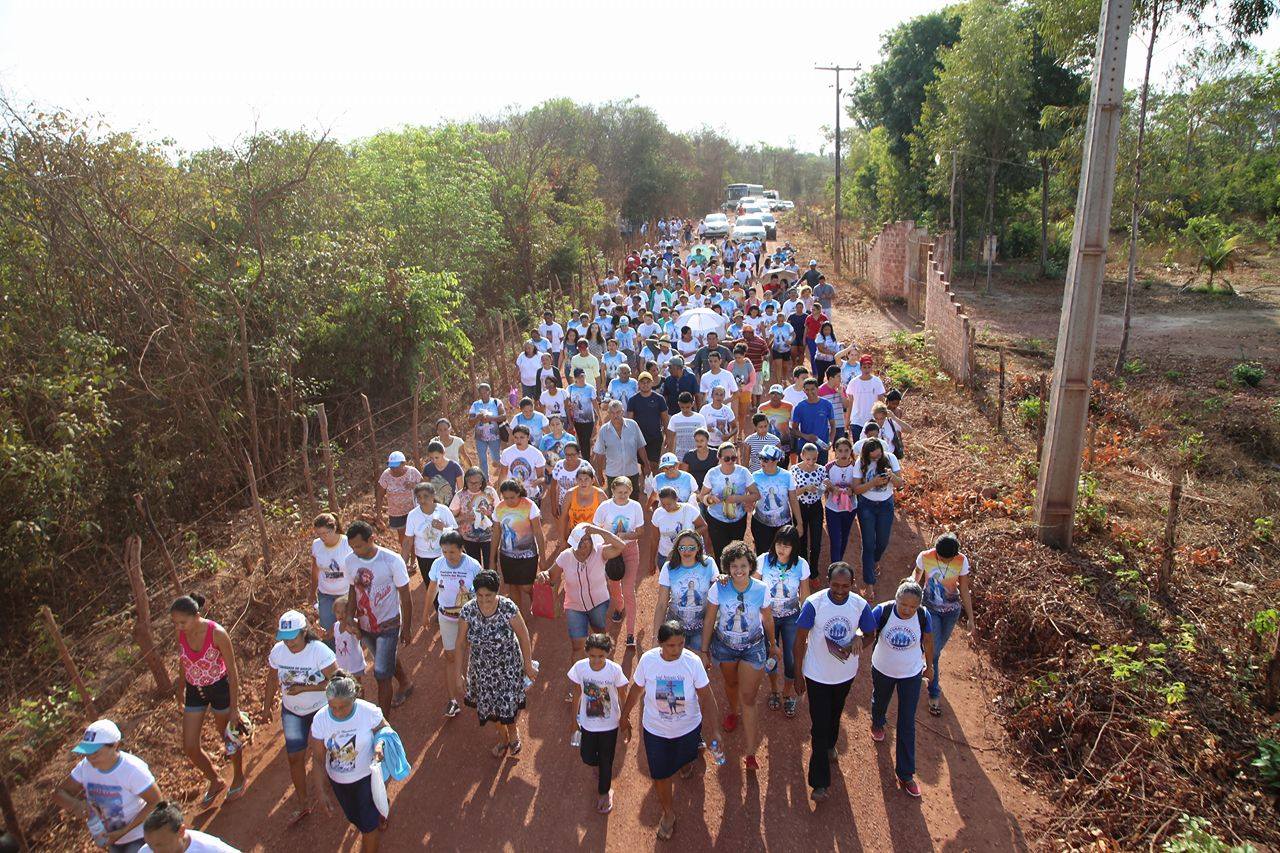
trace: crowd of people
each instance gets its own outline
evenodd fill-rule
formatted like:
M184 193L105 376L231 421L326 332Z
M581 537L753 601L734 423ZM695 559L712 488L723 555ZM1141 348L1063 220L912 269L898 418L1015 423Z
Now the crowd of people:
M310 602L279 617L275 645L261 666L263 715L278 714L293 791L291 826L318 809L339 809L362 836L362 850L377 852L386 821L385 782L408 774L403 747L389 721L415 690L398 653L433 622L440 634L446 719L473 708L481 725L493 723L495 759L521 754L520 714L540 673L529 634L532 615L563 618L574 662L564 683L565 701L577 709L570 743L595 772L595 810L610 812L617 741L629 739L638 704L648 773L663 811L655 835L667 840L676 828L674 778L692 776L707 754L715 765L727 761L727 737L741 727L740 757L746 771L758 771L763 707L793 719L805 703L812 721L808 781L815 803L828 799L842 714L865 648L871 649L871 742L883 741L889 705L896 696L895 771L900 789L919 798L915 775L915 715L924 679L930 714L941 715L941 656L961 615L973 626L969 564L955 535L944 534L909 566L884 566L911 427L902 419L903 396L875 374L875 358L834 331L835 290L812 259L802 268L789 243L770 250L759 241L692 244L694 224L677 219L659 223L656 242L630 252L619 272L609 268L584 310L561 317L550 307L529 332L509 375L480 382L467 416L475 454L442 416L420 469L399 449L391 453L375 487L375 524L317 515L310 552ZM230 636L193 593L174 601L183 750L208 783L200 806L239 798L246 787L242 755L254 727L240 705L243 677ZM121 749L121 731L111 720L98 720L75 749L82 757L56 793L66 811L86 817L95 840L116 852L234 849L186 825L180 807L165 799L144 760ZM210 717L221 734L233 776L225 781L201 746L202 725ZM656 575L657 603L653 613L639 613L637 585ZM630 673L614 661L616 643L639 654ZM409 580L422 573L426 599L415 604ZM723 709L709 683L717 670L723 685ZM856 556L844 557L856 529Z

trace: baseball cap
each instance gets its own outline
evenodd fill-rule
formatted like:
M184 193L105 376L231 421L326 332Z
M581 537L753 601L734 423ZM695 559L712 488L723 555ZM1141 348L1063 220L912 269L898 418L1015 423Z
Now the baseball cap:
M873 357L868 354L863 354L859 360L860 364L873 364Z
M811 259L809 262L809 266L812 267L816 267L817 265L817 261Z
M295 610L288 610L279 617L276 640L288 640L296 638L306 627L307 623L306 618L303 614Z
M641 381L646 380L653 381L653 375L648 371L642 371L639 375L637 381Z
M587 534L586 532L589 525L584 522L576 525L567 538L567 545L571 548L577 548ZM603 543L602 538L593 536L593 543L596 547L600 547Z
M387 463L389 467L398 467L406 462L406 457L404 453L400 451L394 451L389 455Z
M759 452L759 457L763 460L780 460L783 456L781 449L774 445L765 445Z
M677 457L674 453L665 453L660 457L659 467L662 468L678 465L679 461Z
M100 719L89 725L85 731L81 741L72 751L79 754L88 755L96 752L104 746L118 743L121 739L121 733L119 728L113 721L106 719Z
M781 384L775 384L770 387L769 392L771 394L775 393L779 394L783 394L786 392Z

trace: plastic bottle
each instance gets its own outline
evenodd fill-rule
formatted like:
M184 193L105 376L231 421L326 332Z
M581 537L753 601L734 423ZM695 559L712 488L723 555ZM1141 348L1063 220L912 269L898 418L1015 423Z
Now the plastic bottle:
M524 687L526 691L530 689L534 683L533 679L526 675L524 678ZM531 666L535 674L538 674L540 667L539 661L535 659L531 661Z
M708 749L712 756L715 766L723 766L726 762L726 756L721 748L718 740L714 739L709 744Z
M766 660L764 667L765 673L772 673L776 671L778 663L777 658L773 656L769 656Z
M87 821L87 826L94 843L99 847L105 848L108 843L108 832L103 821L96 811L90 805L90 812Z

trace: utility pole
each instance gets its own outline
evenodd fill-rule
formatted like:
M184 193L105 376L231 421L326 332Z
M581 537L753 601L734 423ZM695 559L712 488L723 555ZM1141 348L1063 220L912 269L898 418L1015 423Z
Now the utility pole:
M841 227L841 203L842 199L841 188L841 136L842 90L840 84L840 72L845 71L860 71L860 63L852 66L815 66L815 70L835 71L836 110L835 131L835 192L834 215L834 237L833 244L838 244ZM840 270L840 253L833 247L834 273L839 274Z
M1098 38L1071 249L1055 356L1047 431L1038 482L1036 523L1040 542L1063 550L1070 547L1086 428L1115 176L1118 137L1121 121L1126 54L1134 0L1102 0Z

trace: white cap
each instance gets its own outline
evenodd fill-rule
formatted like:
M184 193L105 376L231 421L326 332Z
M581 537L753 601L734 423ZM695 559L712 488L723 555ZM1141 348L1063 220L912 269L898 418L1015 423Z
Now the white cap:
M121 733L119 728L113 721L106 719L100 719L91 724L86 730L81 741L72 751L76 753L86 755L94 753L106 745L112 745L118 743L121 739Z
M394 451L388 456L388 467L397 467L404 464L406 461L406 457L404 453L400 451Z
M297 610L289 610L279 617L276 640L287 640L296 638L307 626L306 616Z
M576 549L581 542L584 536L587 535L587 529L590 525L584 522L576 525L567 538L567 544L569 548ZM603 538L596 536L592 536L593 544L597 548L601 547L603 543Z

